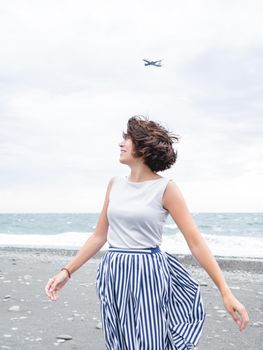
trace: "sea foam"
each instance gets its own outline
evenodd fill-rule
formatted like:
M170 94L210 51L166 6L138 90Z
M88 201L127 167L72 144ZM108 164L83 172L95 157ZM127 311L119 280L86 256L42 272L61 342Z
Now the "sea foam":
M90 236L92 232L67 232L63 233L50 235L40 234L25 234L21 235L17 234L0 234L0 247L18 247L41 248L72 249L79 249ZM234 236L202 234L206 241L213 255L217 256L263 258L263 240L257 237L245 236L240 237ZM160 248L165 251L177 254L191 254L191 252L182 233L178 233L173 235L163 235L163 241ZM107 243L100 249L103 251L109 247Z

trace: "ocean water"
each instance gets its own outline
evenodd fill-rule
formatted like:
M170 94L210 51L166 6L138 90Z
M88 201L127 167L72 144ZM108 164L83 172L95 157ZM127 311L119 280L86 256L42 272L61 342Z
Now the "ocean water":
M0 247L17 247L71 249L79 249L85 242L95 229L99 214L89 213L38 213L17 214L0 214ZM227 256L249 258L263 258L263 213L192 213L192 216L199 230L206 240L209 247L213 254L217 256ZM164 227L162 249L177 254L192 254L186 242L182 233L169 215ZM107 242L101 250L107 249L108 245Z

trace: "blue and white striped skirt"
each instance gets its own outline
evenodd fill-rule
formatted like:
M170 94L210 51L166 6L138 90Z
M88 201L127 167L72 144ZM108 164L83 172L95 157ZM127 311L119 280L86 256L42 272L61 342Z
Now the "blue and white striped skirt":
M154 248L132 249L109 247L103 256L98 267L96 281L97 292L99 299L103 333L107 350L185 350L194 349L198 342L201 335L206 314L203 303L198 282L192 278L189 273L176 257L167 252L162 252L158 246Z

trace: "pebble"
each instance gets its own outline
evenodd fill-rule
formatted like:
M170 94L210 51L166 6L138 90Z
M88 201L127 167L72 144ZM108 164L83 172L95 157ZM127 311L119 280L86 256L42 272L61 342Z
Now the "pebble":
M257 321L259 322L255 322L254 321L253 326L260 327L258 326L263 326L263 322Z
M216 312L221 313L226 313L226 311L222 309L218 309L217 311L216 309Z
M3 298L4 302L5 301L11 298L11 295L5 295Z
M97 329L102 329L102 322L98 322L98 324L96 326Z
M208 283L204 282L200 282L200 284L199 282L200 286L208 286Z
M57 343L63 343L67 340L63 339L59 339L58 338Z
M32 276L30 275L24 275L24 279L26 279L27 280L32 278Z
M82 283L78 285L85 287L88 287L89 285L85 283Z
M16 305L14 305L8 309L10 310L8 311L14 311L15 312L20 311L20 306Z
M55 337L58 339L71 340L72 338L72 336L64 334L65 335L59 335Z

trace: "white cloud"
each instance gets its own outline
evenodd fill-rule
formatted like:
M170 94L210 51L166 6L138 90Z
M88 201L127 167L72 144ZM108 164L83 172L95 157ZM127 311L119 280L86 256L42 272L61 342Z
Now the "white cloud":
M1 3L0 22L1 67L0 78L0 165L1 177L0 188L3 200L0 205L0 211L99 211L107 180L114 175L127 173L129 169L118 163L118 144L129 117L135 114L146 114L182 136L178 149L178 162L167 173L180 183L195 210L248 211L253 210L262 211L262 120L262 24L261 15L263 6L261 1L165 1L136 1L132 3L100 1L90 3L79 1L18 1ZM143 66L142 58L164 58L162 69ZM233 196L227 199L229 188L233 188ZM239 192L243 194L243 201L238 197ZM83 192L90 195L79 198Z

